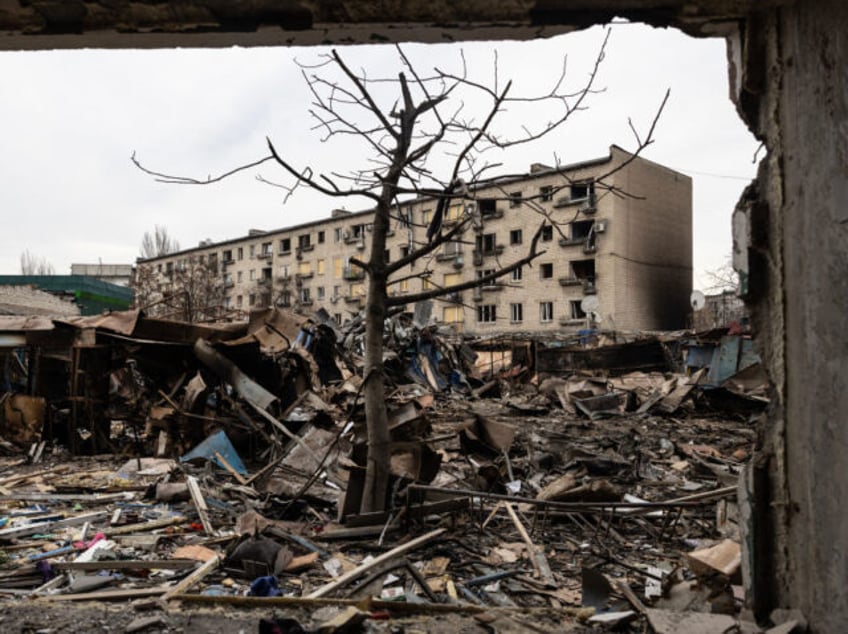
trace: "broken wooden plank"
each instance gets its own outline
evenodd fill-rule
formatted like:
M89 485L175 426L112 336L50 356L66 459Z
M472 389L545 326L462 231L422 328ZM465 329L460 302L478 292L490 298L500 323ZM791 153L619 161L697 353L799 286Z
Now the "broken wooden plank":
M50 532L55 529L64 527L77 525L104 520L111 514L107 511L97 511L92 513L55 520L34 523L19 527L15 527L4 529L0 529L0 540L17 538L18 537Z
M543 578L546 584L549 583L555 585L552 572L546 558L543 553L540 553L527 532L510 502L504 505L512 521L519 533L528 551L528 555L534 568L535 577Z
M395 548L382 554L368 562L357 567L342 575L333 581L317 589L308 595L307 598L319 598L343 586L368 571L373 569L394 558L410 551L446 532L447 528L441 528L429 532Z
M220 452L216 451L215 450L214 454L217 459L221 464L240 484L245 485L247 484L247 480L239 473L234 469Z
M183 516L173 516L156 520L107 528L102 531L108 537L137 533L146 533L153 530L167 527L172 525L186 522L187 518Z
M193 572L162 595L162 600L167 601L173 599L178 598L180 594L192 587L216 569L220 563L221 559L217 555L200 566Z
M210 535L214 535L214 529L208 515L208 508L197 479L190 475L186 477L186 482L193 503L197 511L200 520L205 532Z
M197 561L186 559L171 559L167 560L112 560L76 562L53 562L51 567L61 570L80 570L84 571L101 570L147 570L162 569L177 570L191 568L197 566Z
M35 601L49 601L53 602L58 601L62 602L71 601L122 601L135 598L155 596L161 595L164 589L161 585L149 588L140 588L111 590L99 592L80 593L74 594L50 595L41 596Z

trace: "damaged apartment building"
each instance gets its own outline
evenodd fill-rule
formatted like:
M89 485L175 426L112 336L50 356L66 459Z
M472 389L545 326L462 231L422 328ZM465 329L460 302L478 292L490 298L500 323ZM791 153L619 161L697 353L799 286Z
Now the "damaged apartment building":
M692 185L689 177L611 145L609 155L556 169L535 163L526 175L500 178L470 189L462 199L451 200L443 216L442 231L471 216L461 237L399 272L388 293L409 294L471 281L505 267L527 255L534 235L543 223L537 249L544 252L531 263L483 286L439 298L431 309L432 320L468 334L542 334L593 327L621 331L674 329L685 327L692 284ZM366 291L365 272L350 261L369 257L372 211L354 212L335 210L329 218L273 231L252 231L246 236L218 243L203 242L198 247L138 262L136 283L138 307L152 306L152 314L168 316L170 298L194 292L190 286L207 285L193 303L209 305L195 319L242 318L248 311L273 305L315 310L322 307L340 323L363 308ZM393 262L424 242L439 201L428 197L401 203L387 241L387 258ZM181 310L172 316L186 318Z

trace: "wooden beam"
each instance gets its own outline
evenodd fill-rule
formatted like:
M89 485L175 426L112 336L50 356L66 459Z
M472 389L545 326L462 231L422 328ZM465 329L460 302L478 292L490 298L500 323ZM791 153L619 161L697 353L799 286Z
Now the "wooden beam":
M319 598L341 587L365 573L373 569L394 558L404 554L416 548L446 532L447 528L441 528L429 532L380 555L369 562L361 565L342 575L333 581L317 589L308 595L307 598Z

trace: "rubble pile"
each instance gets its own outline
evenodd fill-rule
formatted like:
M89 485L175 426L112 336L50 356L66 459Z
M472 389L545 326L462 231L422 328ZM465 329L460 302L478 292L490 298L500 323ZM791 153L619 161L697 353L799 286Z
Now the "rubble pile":
M384 512L360 513L365 467L361 321L354 319L341 329L321 313L308 318L272 309L252 316L250 324L212 327L151 320L138 313L60 322L31 331L41 353L61 357L71 372L69 393L58 394L55 363L22 363L6 375L5 412L1 429L6 456L0 460L0 594L15 602L129 602L138 613L136 628L164 627L174 606L261 609L265 625L283 631L334 632L407 627L426 631L461 625L497 631L628 631L762 632L746 609L741 545L747 530L737 499L737 485L756 438L754 421L768 403L765 379L739 333L678 337L643 370L619 366L624 343L593 368L574 360L592 347L564 347L534 354L534 345L465 341L397 314L386 323L386 374L391 440L391 479ZM777 632L803 631L800 615L774 614L769 625Z

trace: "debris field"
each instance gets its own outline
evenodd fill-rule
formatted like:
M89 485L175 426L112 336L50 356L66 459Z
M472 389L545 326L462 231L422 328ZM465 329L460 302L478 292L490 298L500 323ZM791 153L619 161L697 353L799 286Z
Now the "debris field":
M777 613L758 625L746 606L747 571L741 546L748 533L736 483L751 457L759 418L769 403L766 379L744 332L665 333L626 338L614 333L585 333L577 340L466 339L399 313L386 323L385 375L391 436L391 479L385 512L360 513L366 451L362 377L363 324L358 318L339 328L326 314L302 315L273 308L253 315L249 323L212 326L151 319L135 311L94 317L0 321L5 369L0 405L0 624L25 631L34 606L67 611L118 608L105 629L131 632L192 631L186 615L232 623L232 630L269 632L448 631L801 632L805 626L802 615Z

